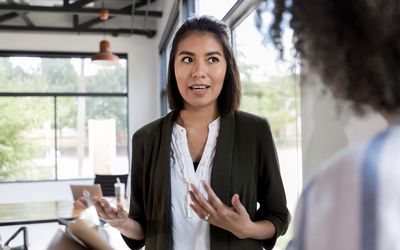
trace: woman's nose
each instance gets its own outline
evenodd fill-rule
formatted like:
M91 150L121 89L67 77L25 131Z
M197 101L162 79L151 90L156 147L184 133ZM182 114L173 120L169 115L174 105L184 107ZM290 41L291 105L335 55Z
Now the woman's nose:
M200 62L198 61L193 64L192 73L192 77L197 78L202 78L206 76L207 68L205 64L206 63Z

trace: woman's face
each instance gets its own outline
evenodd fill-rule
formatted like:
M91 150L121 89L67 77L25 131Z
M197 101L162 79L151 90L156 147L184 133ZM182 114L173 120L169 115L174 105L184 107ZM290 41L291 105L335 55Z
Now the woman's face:
M227 64L225 59L221 42L217 39L213 33L207 32L202 32L194 31L187 35L178 43L174 61L175 75L179 91L184 101L184 109L199 109L208 108L217 109L217 100L223 86L225 76L227 68Z

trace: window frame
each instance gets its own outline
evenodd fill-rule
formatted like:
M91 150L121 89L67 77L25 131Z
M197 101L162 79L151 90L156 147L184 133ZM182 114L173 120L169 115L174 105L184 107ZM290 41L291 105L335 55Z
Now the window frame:
M36 180L26 180L4 181L3 183L13 184L14 183L34 183L39 182L60 181L83 180L94 179L92 178L81 178L59 179L58 174L58 160L57 151L58 147L57 136L57 98L60 97L126 97L126 113L127 135L129 135L129 83L129 77L127 71L126 78L126 90L123 92L54 92L4 92L0 90L0 98L5 97L49 97L54 99L53 104L53 111L54 115L53 119L54 127L54 160L55 158L54 167L55 175L54 179ZM52 58L79 58L83 59L92 57L92 53L80 52L66 52L44 51L10 51L0 50L0 57L29 57ZM128 60L126 70L128 71L129 65L128 55L124 53L115 53L119 58ZM127 146L127 157L130 158L129 150L129 146ZM127 145L130 144L129 136L127 136ZM130 169L128 166L128 170L130 173Z
M175 1L173 5L165 28L160 40L159 46L160 66L160 112L161 116L167 114L169 110L168 105L167 88L168 74L168 65L170 49L169 45L170 45L174 36L178 26L185 20L196 13L195 0L181 0L179 1Z

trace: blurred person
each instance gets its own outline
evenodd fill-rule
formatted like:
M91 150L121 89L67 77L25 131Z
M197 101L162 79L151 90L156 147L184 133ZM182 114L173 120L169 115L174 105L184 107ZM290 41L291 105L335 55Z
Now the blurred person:
M120 207L112 207L105 199L95 202L99 216L121 232L128 246L134 250L145 246L146 250L159 249L185 250L190 249L204 250L245 249L272 249L278 237L285 233L290 219L275 148L269 125L266 120L251 114L238 111L241 93L239 72L231 46L229 29L223 22L208 16L190 18L180 27L174 38L169 62L167 91L171 112L159 119L144 126L134 134L132 142L132 172L130 205L129 214ZM85 201L81 199L78 203L85 205Z
M275 0L274 14L275 20L270 29L270 34L278 49L282 51L282 21L287 13L290 17L290 25L293 31L295 49L304 66L319 74L325 84L337 99L350 101L357 114L361 115L371 108L381 113L388 121L389 127L369 140L342 150L328 160L324 164L305 186L296 210L294 236L287 249L328 250L347 249L352 250L385 249L400 249L400 239L398 235L400 216L400 135L400 25L400 2L396 0L356 0L352 1L344 0L327 1L315 0Z

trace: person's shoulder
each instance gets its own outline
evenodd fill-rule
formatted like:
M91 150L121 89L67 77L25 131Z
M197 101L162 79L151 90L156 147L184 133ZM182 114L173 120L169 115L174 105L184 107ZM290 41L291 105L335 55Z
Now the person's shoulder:
M326 192L329 190L337 190L338 186L349 187L359 180L364 157L367 146L369 141L358 143L341 149L335 153L329 158L324 161L310 178L309 183L313 185L315 190L319 190L319 192Z
M270 125L265 117L261 117L257 115L243 111L239 111L239 110L234 112L235 118L235 126L240 129L239 130L249 134L253 131L255 134L259 134L261 130L262 131L271 131L271 129Z
M354 144L348 146L338 151L331 157L324 162L319 169L321 169L319 175L329 175L333 172L339 172L344 171L348 172L354 170L359 172L359 168L363 165L363 162L369 154L378 154L377 150L370 150L371 145L376 144L377 140L381 139L390 134L391 135L386 137L389 139L385 141L385 148L390 147L393 140L397 142L400 135L400 128L399 126L397 136L396 138L395 128L386 129L378 133L372 137L366 139Z
M163 124L169 119L170 119L173 114L171 112L162 117L152 121L148 123L140 128L134 133L134 137L139 137L146 136L155 135L161 132L162 130Z
M235 112L235 117L238 122L242 124L244 124L248 126L252 126L253 128L258 126L263 127L268 127L269 129L269 124L266 118L250 113L243 111L238 110L236 111Z

